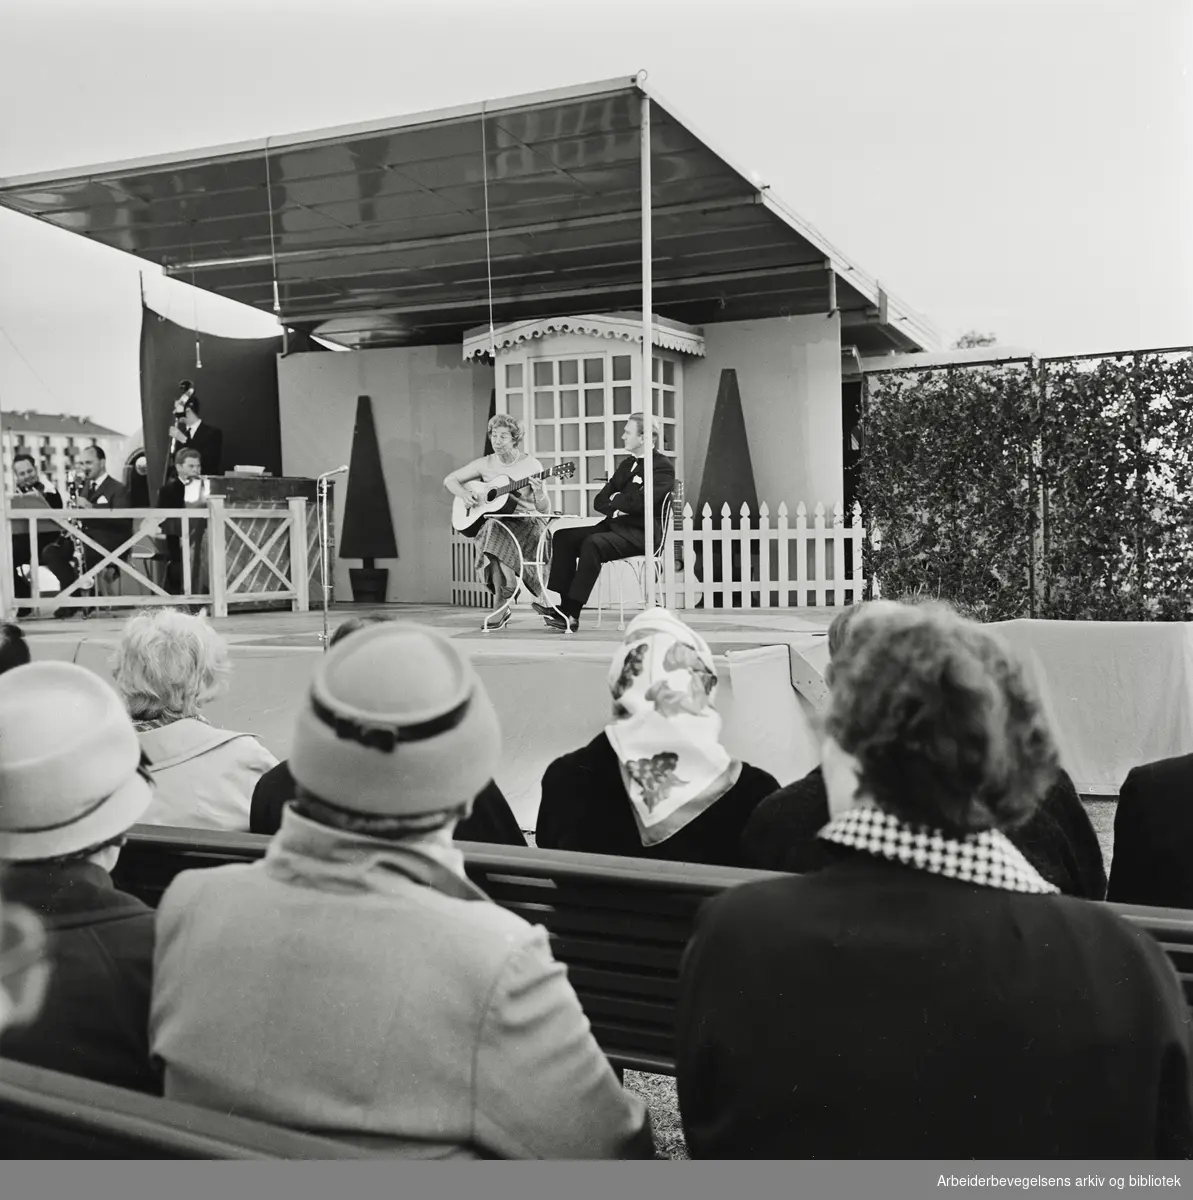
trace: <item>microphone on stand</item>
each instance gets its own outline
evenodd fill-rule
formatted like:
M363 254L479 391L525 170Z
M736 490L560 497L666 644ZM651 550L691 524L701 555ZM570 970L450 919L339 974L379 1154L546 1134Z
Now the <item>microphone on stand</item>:
M328 624L328 613L330 588L328 570L329 543L330 539L327 506L328 482L331 477L348 471L350 467L346 464L317 476L317 505L320 528L320 564L323 599L323 630L321 639L323 648L326 653L329 641Z

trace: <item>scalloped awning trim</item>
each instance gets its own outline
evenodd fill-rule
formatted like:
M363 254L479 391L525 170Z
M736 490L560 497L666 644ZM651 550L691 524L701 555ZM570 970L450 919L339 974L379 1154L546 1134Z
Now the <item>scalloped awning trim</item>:
M641 345L642 339L641 318L635 315L587 315L514 322L496 327L491 338L488 325L467 331L463 343L463 359L467 361L487 356L494 342L498 353L526 342L559 334L576 333L593 337L613 338ZM705 356L705 344L702 329L656 317L652 324L652 343L660 348L701 357Z

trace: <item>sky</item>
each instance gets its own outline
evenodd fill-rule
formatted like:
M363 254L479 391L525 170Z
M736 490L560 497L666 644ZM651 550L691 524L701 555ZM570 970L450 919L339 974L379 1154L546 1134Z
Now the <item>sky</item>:
M524 0L343 0L315 5L303 0L0 0L0 178L193 149L491 99L648 70L651 87L712 143L764 183L890 292L932 321L947 341L972 328L1045 355L1193 345L1193 0L721 0L604 0L600 5ZM162 276L159 268L0 208L0 406L84 415L127 434L139 427L140 274L151 307L215 335L260 337L276 330L273 319Z

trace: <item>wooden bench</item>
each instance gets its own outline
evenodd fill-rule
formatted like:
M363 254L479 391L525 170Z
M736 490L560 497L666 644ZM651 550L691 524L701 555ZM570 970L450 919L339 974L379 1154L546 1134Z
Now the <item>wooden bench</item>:
M680 960L692 930L696 911L705 899L745 880L769 877L769 873L462 842L468 876L497 903L548 929L555 958L564 964L599 1044L616 1067L666 1074L674 1074L674 1034ZM139 826L133 829L113 874L118 885L153 906L179 871L257 860L270 842L266 836Z
M701 903L726 888L752 880L772 877L771 873L460 842L470 878L497 903L548 929L556 958L564 964L601 1047L616 1067L674 1075L674 1035L680 961ZM154 906L177 872L261 858L270 839L263 836L137 826L123 851L114 874L118 885ZM1193 911L1110 905L1115 912L1151 933L1167 953L1181 981L1187 1001L1193 1008Z
M55 1072L6 1060L0 1062L0 1144L5 1147L4 1157L25 1159L152 1160L179 1159L286 1159L317 1160L371 1157L352 1146Z

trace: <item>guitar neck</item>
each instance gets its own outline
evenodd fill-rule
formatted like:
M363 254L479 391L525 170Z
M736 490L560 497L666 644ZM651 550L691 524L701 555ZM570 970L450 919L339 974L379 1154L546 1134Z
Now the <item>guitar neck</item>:
M542 471L514 480L500 488L493 489L492 493L494 497L510 493L519 490L532 480L543 478L560 473L556 467L551 469Z

